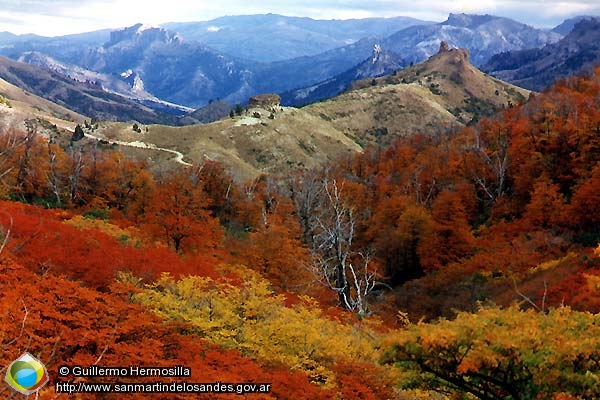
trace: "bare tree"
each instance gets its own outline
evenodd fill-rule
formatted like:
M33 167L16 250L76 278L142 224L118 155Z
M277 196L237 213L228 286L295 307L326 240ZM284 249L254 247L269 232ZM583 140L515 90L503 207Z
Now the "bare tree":
M320 282L326 285L337 293L340 305L349 310L355 311L365 316L368 312L368 296L375 286L377 274L371 263L370 255L366 252L358 252L353 249L356 222L355 211L343 197L343 185L334 180L324 179L316 197L319 201L318 207L315 207L309 222L312 239L312 249L314 262L311 268Z
M82 177L82 173L84 166L84 160L81 148L78 146L76 150L73 146L70 149L70 153L71 163L68 178L69 200L72 204L75 201L80 193L80 189Z
M15 166L15 153L19 147L23 146L27 137L21 134L19 134L14 128L2 129L0 131L0 180L3 180L8 174L14 170Z
M300 220L301 227L303 231L303 241L310 244L312 241L312 230L315 225L314 217L316 208L318 207L319 200L322 194L323 186L323 174L315 169L311 169L306 171L301 175L291 179L289 185L289 195L295 205L297 214Z
M486 180L485 176L473 172L472 175L475 182L484 192L488 198L492 201L502 196L506 190L507 173L509 165L509 140L507 132L499 132L499 134L493 136L491 140L485 140L479 131L475 131L475 144L471 149L485 166L492 172L493 180Z
M18 161L18 169L15 187L23 199L28 193L32 187L30 182L33 167L32 162L32 157L31 153L35 144L38 133L36 120L25 120L26 132L23 141L24 150Z
M60 174L57 167L58 160L57 159L57 155L50 141L49 141L47 146L48 150L48 157L49 169L47 173L47 178L49 187L53 194L55 198L57 207L62 207L61 194L61 188L62 186Z

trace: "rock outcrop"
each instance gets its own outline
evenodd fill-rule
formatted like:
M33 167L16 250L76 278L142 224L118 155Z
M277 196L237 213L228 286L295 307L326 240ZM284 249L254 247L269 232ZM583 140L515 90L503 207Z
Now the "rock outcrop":
M280 96L276 94L260 94L262 95L257 95L250 98L248 102L248 108L261 108L268 109L279 106L281 102Z

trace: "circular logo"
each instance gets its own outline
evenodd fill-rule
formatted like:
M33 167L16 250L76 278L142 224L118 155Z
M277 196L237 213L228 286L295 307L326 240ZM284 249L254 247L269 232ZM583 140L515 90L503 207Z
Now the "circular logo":
M26 352L11 364L7 370L5 380L12 388L21 393L27 395L35 392L44 386L49 380L46 368L41 362L30 354Z

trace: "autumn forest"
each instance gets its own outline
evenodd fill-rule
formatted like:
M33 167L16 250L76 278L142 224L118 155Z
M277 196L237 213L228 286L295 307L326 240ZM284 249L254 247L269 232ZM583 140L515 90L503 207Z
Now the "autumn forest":
M400 138L386 148L370 148L326 166L285 175L266 175L242 184L234 180L224 165L209 159L190 167L160 169L129 157L114 146L82 141L64 145L39 133L38 121L30 120L25 130L7 129L0 136L0 369L26 351L43 360L54 383L61 365L183 365L192 369L191 382L270 382L270 394L201 394L197 398L302 399L588 399L600 396L600 71L594 74L565 79L521 104L459 130L440 128ZM184 394L137 394L127 398L190 398ZM60 398L51 383L39 391L40 399ZM118 398L118 394L79 394L72 398ZM1 386L3 397L14 396L9 387ZM110 377L84 379L111 382Z

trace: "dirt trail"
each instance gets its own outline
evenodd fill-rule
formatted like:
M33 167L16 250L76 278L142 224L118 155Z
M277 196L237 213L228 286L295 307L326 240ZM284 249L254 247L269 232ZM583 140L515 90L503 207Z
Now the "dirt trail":
M109 140L92 135L88 133L84 133L85 137L95 140L100 141L106 141L110 144L116 144L121 146L125 146L139 148L156 150L170 153L175 155L175 161L183 165L188 166L193 166L184 160L184 155L180 152L175 150L159 147L154 144L150 143L146 143L141 141L128 142L117 140Z

